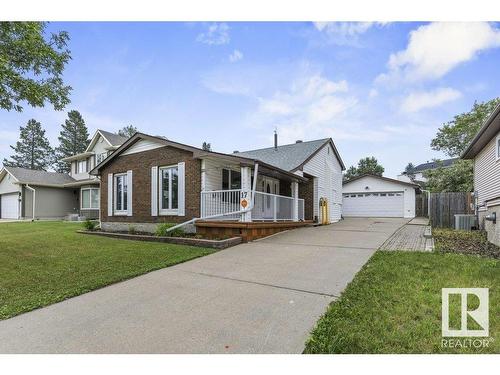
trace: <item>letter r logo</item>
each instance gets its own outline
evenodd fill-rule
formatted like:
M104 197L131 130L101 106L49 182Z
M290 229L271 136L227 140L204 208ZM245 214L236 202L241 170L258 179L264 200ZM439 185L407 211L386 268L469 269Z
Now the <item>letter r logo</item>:
M489 288L442 288L442 337L485 337L489 336ZM461 306L460 307L461 314L460 318L460 329L452 329L449 327L450 321L449 306L450 302L449 297L451 295L460 295ZM472 295L472 294L477 296L479 300L479 306L473 310L468 311L468 295ZM469 315L482 329L468 329L467 324Z

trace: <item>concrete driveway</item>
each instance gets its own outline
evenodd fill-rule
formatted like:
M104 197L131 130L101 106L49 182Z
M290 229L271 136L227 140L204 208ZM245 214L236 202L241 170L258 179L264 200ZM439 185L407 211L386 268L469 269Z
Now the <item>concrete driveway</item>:
M179 265L163 269L0 322L0 353L299 353L303 351L305 341L318 318L326 311L328 304L337 298L358 271L382 243L407 221L402 219L382 219L351 218L329 226L299 229L279 234L260 241L241 245Z

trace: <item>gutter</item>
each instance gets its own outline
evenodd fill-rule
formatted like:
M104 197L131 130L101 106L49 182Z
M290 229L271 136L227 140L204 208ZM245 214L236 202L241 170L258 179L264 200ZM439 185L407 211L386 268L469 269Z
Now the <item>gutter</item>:
M227 213L208 216L204 217L203 220L216 218L224 216L246 213L253 210L254 206L255 196L257 181L258 170L259 164L255 162L254 169L254 177L252 189L251 194L252 192L252 199L249 207L243 210L236 211ZM189 224L193 224L197 221L203 219L201 218L194 218L190 220L180 224L174 226L166 230L166 232L169 232Z
M36 198L36 190L27 184L26 183L25 187L30 190L31 190L33 194L32 207L32 221L35 221L35 216Z

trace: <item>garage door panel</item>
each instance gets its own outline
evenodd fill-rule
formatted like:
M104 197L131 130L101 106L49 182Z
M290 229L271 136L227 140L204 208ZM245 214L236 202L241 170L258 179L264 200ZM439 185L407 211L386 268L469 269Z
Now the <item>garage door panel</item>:
M393 193L372 193L344 194L343 201L343 216L366 217L404 217L404 199L403 192L395 192Z
M0 196L1 201L0 202L1 207L0 210L0 217L3 219L19 219L19 206L18 193L13 194L4 194Z

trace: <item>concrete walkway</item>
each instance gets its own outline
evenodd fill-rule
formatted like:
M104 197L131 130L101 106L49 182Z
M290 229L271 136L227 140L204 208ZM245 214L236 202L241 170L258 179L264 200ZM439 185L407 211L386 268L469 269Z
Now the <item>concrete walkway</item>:
M318 319L380 245L407 221L399 219L376 219L352 218L329 226L298 229L255 242L241 245L173 267L163 269L0 322L0 353L300 353L309 334Z

